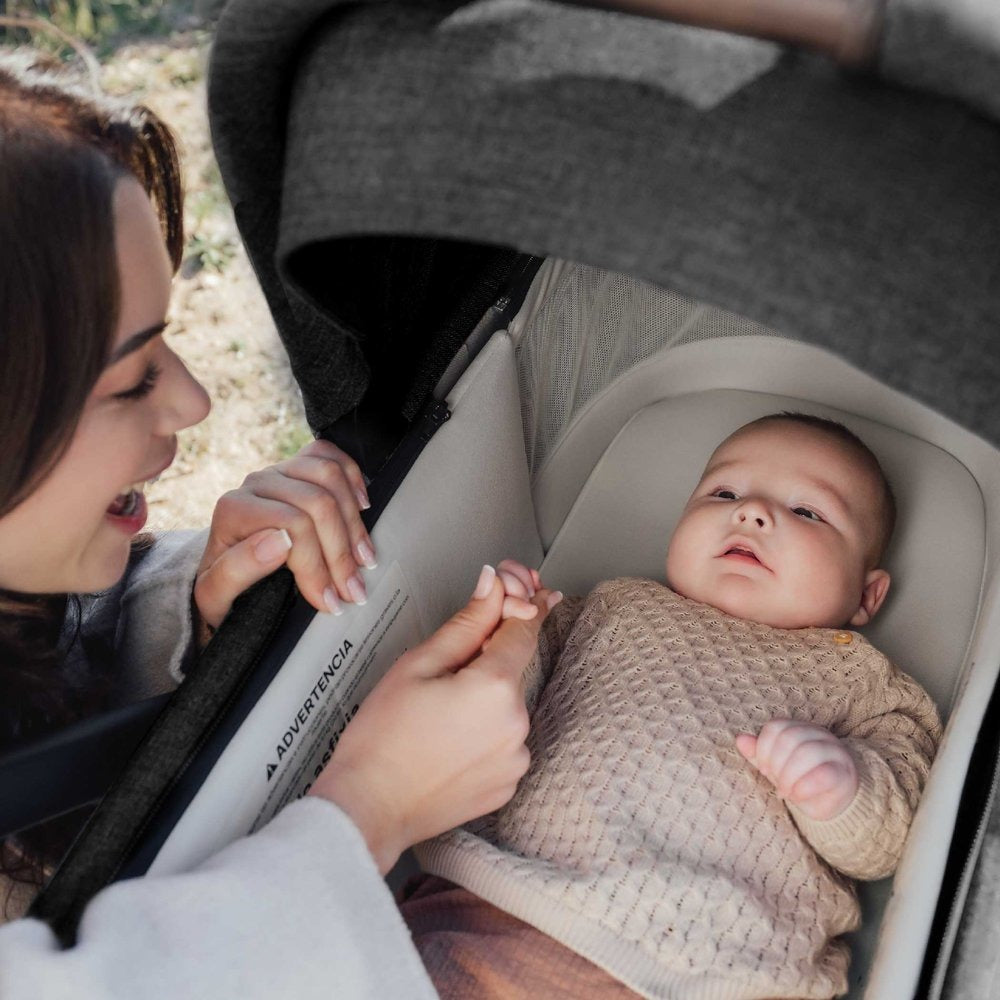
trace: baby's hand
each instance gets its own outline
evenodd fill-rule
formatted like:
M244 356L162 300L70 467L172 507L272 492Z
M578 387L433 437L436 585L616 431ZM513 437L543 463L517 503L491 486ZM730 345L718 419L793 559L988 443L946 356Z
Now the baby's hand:
M858 789L858 777L853 759L841 741L828 730L817 725L786 719L774 719L765 724L758 735L740 734L736 739L737 750L773 784L780 796L797 807L810 819L822 821L836 817L852 802Z
M532 620L538 613L538 607L531 603L537 590L543 589L537 570L529 568L514 560L502 560L497 567L497 574L504 586L505 594L502 611L502 619L515 618L525 620Z

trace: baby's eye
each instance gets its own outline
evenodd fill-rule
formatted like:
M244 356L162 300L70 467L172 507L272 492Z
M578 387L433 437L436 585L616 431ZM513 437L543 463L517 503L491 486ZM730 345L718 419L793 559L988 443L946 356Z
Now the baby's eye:
M792 512L797 515L805 518L817 521L822 521L823 519L819 514L809 508L801 507L792 508Z
M723 488L713 491L711 495L714 497L726 500L738 500L738 495L732 490Z

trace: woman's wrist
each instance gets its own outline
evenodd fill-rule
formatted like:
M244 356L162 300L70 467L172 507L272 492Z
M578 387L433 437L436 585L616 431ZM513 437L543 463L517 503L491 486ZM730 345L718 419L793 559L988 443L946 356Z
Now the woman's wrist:
M398 829L399 824L393 817L393 811L388 804L381 802L379 796L371 784L362 780L357 770L336 767L330 763L307 793L331 802L343 811L359 830L381 874L386 874L395 864L403 850L409 845Z

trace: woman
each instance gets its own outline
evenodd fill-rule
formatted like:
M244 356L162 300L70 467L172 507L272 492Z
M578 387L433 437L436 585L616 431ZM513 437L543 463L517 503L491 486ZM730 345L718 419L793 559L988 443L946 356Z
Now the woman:
M162 337L170 285L182 246L177 162L170 134L150 112L107 107L7 59L0 62L0 513L0 669L5 687L0 737L7 747L100 707L169 685L167 666L179 674L194 645L222 620L238 592L286 562L306 598L322 612L365 597L360 570L375 557L357 510L366 503L362 476L353 461L329 444L316 441L291 460L250 478L217 506L208 538L136 545L146 515L141 484L170 466L177 432L206 416L209 400ZM405 847L505 803L528 765L520 675L532 653L541 615L499 628L504 587L486 567L470 604L425 643L403 656L376 687L342 737L337 753L304 800L292 804L268 826L183 875L120 883L100 893L83 916L76 948L62 952L44 923L19 919L0 929L1 996L315 996L434 996L381 877ZM19 853L28 864L50 861L45 844L25 838ZM549 595L540 591L535 603L544 613ZM441 727L440 719L462 720L461 727ZM100 598L66 597L104 590Z

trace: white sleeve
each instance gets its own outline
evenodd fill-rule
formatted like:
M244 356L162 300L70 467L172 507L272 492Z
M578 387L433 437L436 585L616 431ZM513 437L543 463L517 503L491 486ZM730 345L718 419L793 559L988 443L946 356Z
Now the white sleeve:
M85 910L75 947L63 950L46 924L30 918L0 926L0 995L6 1000L33 1000L166 997L220 1000L286 997L290 1000L383 1000L396 997L433 1000L436 996L387 886L379 874L358 830L336 806L315 797L291 804L262 830L233 844L188 873L123 881L103 890Z

